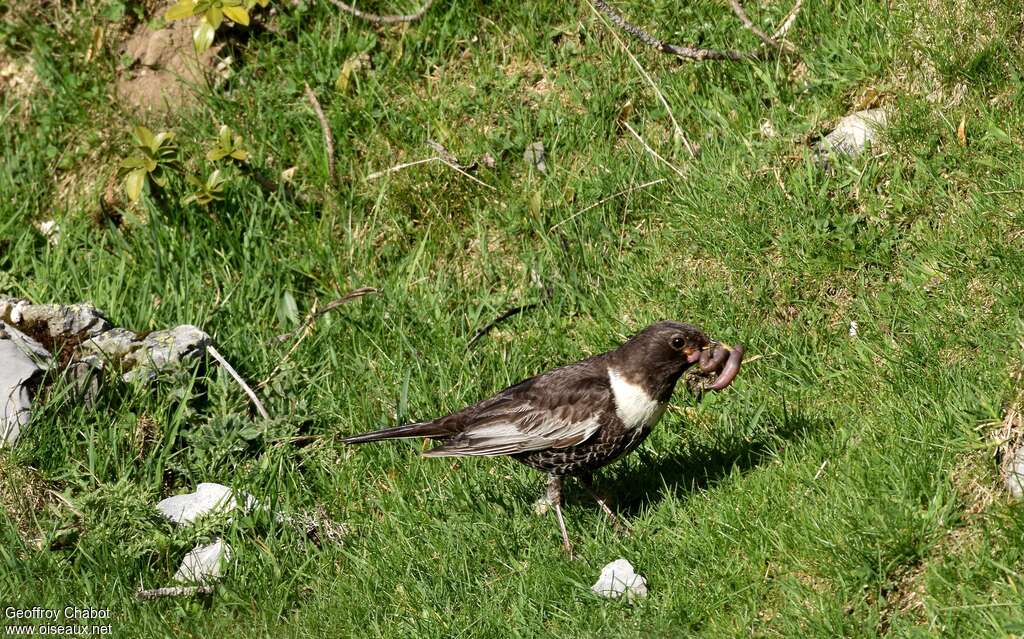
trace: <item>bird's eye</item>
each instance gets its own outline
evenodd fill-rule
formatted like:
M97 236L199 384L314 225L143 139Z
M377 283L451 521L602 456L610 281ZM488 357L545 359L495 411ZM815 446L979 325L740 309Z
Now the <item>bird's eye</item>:
M680 350L684 347L686 343L684 337L677 336L671 339L671 345L673 349Z

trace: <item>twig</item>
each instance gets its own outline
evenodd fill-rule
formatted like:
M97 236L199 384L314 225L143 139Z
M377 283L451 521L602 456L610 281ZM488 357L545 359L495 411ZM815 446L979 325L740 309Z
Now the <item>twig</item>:
M369 181L377 179L386 175L400 171L410 167L431 162L437 161L441 158L435 156L433 157L427 158L400 164L391 167L382 171L372 173L364 178L365 181Z
M679 176L685 178L685 175L676 167L665 159L646 143L640 135L630 126L628 122L623 122L623 124L630 132L643 146L650 154L667 166Z
M259 399L248 385L235 370L217 350L213 345L207 347L207 350L210 354L235 380L250 399L263 419L269 420L270 417Z
M478 330L467 344L467 349L471 348L477 341L488 333L500 323L509 318L547 303L553 296L553 289L548 286L545 290L545 296L539 301L520 306L512 307L504 312L491 322Z
M726 50L709 49L665 43L659 40L642 29L630 23L619 13L603 0L592 0L593 4L613 22L620 28L654 49L686 59L699 61L708 60L724 60L739 61L760 58L760 52L743 52L735 50Z
M772 36L772 40L779 40L785 36L793 25L802 5L803 0L797 0L790 12L783 21L780 26Z
M299 332L304 330L323 315L351 301L362 297L366 295L378 293L379 289L372 287L362 287L351 291L340 298L330 302L321 309L315 311L305 318L302 324L294 330L283 334L277 335L275 339L281 342L285 341L292 337Z
M446 160L439 156L428 157L423 159L400 164L381 171L375 172L365 177L364 180L369 181L418 165L433 162L440 162L478 184L493 191L498 189L478 179L465 171L457 165Z
M598 201L578 211L569 217L554 225L548 230L551 231L589 211L613 199L666 181L666 178L660 178L639 185L630 187L605 197Z
M212 594L214 589L212 585L204 585L202 586L187 586L165 587L147 590L140 589L136 593L136 598L141 601L151 600L170 597L180 597L193 596L198 594L205 595Z
M656 95L666 110L674 128L675 134L683 143L692 157L696 157L696 150L687 138L676 120L672 110L663 94L653 80L631 52L624 42L613 29L609 29L613 36L643 77L653 89ZM590 5L591 10L597 13L593 4ZM601 17L604 22L604 16L599 16Z
M493 191L497 191L497 189L473 176L458 166L442 158L438 157L437 159L445 165L480 185Z
M314 110L320 124L326 149L329 175L332 184L336 184L336 176L334 150L333 135L331 129L317 97L307 83L305 85L305 93L307 98Z
M748 52L729 49L708 49L683 45L675 45L663 42L625 19L622 15L603 0L591 0L595 6L620 28L650 47L686 59L699 61L708 60L728 60L732 61L759 60L768 57L763 49ZM795 50L789 43L781 44L776 41L786 35L791 27L803 1L797 0L795 5L774 36L770 38L754 25L747 17L741 6L734 0L729 0L733 10L747 28L760 38L764 44L772 48L775 53Z
M430 8L435 0L428 0L419 10L412 14L404 15L380 15L364 12L339 0L330 0L331 3L343 10L358 18L371 22L381 24L406 23L415 21L421 18Z
M777 42L771 38L752 22L747 15L738 0L729 0L729 3L734 13L744 26L762 41L765 45L774 49L781 50L785 48L792 48L792 45L788 44L784 45Z

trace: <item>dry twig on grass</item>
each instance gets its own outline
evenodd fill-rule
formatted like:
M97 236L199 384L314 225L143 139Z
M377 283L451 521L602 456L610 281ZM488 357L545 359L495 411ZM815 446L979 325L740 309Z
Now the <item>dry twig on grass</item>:
M439 154L431 157L399 164L384 170L375 172L368 175L363 179L366 181L371 181L382 177L415 166L435 162L439 162L455 171L474 182L484 187L493 191L498 189L484 182L470 174L456 163L454 163Z
M208 346L207 350L212 357L231 375L250 399L263 419L270 419L269 415L254 392L235 370L217 350L214 346Z
M209 585L202 586L187 586L165 587L147 590L140 589L136 593L136 598L141 601L152 600L170 597L185 597L199 595L208 595L213 593L213 586Z
M367 21L379 24L387 24L406 23L413 22L422 18L432 5L435 0L429 0L418 10L412 14L404 15L379 15L362 11L339 0L330 0L330 2L339 8L356 17Z
M329 175L332 184L336 184L336 175L333 136L331 129L321 106L315 94L307 83L305 86L305 92L307 99L310 103L319 121L321 128L326 150Z
M793 51L792 45L777 43L777 39L785 35L791 27L802 2L798 0L794 8L783 22L775 36L770 38L752 23L736 0L729 0L734 12L748 30L752 31L771 51L765 50L743 51L728 49L714 49L695 47L687 45L675 45L661 41L639 27L627 21L625 17L603 0L589 0L618 27L650 47L685 59L698 61L709 60L726 60L735 61L763 59L783 51Z

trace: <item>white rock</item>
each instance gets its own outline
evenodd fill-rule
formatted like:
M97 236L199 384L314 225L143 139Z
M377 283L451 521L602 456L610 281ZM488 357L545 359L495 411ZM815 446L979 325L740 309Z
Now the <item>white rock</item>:
M820 154L826 156L830 153L836 153L856 158L870 143L875 143L877 139L877 132L887 124L887 115L884 109L872 109L854 113L842 118L837 124L835 128L818 143L817 147Z
M159 502L156 506L159 512L175 523L182 524L190 523L200 516L208 514L221 514L230 512L238 506L238 500L231 488L217 483L199 483L195 492L171 496ZM249 512L257 505L256 499L252 495L243 492L239 494L244 502L244 512Z
M20 436L23 427L28 424L31 414L31 398L26 384L51 366L52 358L49 352L38 342L4 322L0 321L0 448L14 445Z
M849 327L848 331L849 337L853 338L858 336L859 330L858 323L854 320L850 320Z
M218 579L223 573L224 568L231 558L231 550L229 545L220 538L213 543L206 545L198 545L185 556L174 577L175 581L202 584Z
M597 582L592 586L591 590L598 595L610 598L619 598L625 595L627 601L631 601L635 598L646 597L648 592L645 578L635 573L633 566L627 560L620 558L606 565L603 569Z

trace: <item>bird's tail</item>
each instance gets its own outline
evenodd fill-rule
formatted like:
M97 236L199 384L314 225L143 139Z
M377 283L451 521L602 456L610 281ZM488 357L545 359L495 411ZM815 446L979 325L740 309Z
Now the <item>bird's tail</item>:
M390 439L418 437L431 437L450 434L443 428L433 421L409 424L355 435L342 439L345 444L357 444Z

